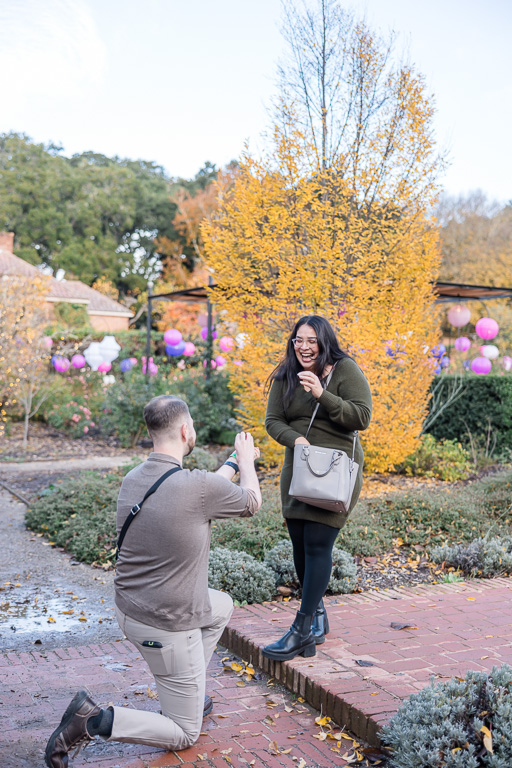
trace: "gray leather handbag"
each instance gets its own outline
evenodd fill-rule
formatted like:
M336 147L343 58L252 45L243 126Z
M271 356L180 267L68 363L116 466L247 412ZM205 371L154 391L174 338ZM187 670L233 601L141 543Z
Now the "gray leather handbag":
M359 466L355 461L355 449L358 432L354 431L353 435L352 456L348 456L344 451L311 445L294 445L293 472L289 495L307 504L334 512L348 513L356 479L358 474ZM317 403L305 436L307 438L320 404ZM324 388L328 386L334 367L326 380Z

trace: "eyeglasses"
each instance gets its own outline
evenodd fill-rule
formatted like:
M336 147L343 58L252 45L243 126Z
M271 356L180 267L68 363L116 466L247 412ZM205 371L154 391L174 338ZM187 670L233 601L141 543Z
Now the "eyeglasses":
M299 338L295 338L291 340L295 347L298 347L306 345L306 344L311 347L316 346L318 342L317 343L317 338L309 338L305 339Z

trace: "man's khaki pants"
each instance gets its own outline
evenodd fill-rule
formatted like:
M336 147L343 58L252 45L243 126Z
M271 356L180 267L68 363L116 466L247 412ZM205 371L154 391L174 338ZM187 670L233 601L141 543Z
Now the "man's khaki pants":
M171 632L155 628L131 619L116 608L119 625L128 640L134 644L143 656L155 678L162 714L120 707L113 707L114 715L112 733L108 740L142 744L160 747L170 750L181 750L193 744L199 738L203 716L206 670L216 645L232 613L233 605L231 597L225 593L209 589L209 596L212 609L212 620L208 626L182 632ZM150 648L142 645L143 641L155 641L162 644L162 648Z

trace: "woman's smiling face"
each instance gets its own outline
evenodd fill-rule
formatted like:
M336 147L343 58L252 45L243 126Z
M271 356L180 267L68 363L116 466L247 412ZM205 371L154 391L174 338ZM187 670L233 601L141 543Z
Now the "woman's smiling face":
M293 339L295 353L298 361L304 370L311 370L314 368L319 351L317 336L316 331L310 326L305 324L300 327L294 340Z

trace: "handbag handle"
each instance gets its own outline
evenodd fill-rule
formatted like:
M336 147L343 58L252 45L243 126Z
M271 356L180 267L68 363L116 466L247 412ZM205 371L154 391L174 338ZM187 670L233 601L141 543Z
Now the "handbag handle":
M306 461L308 467L312 474L318 477L325 477L331 471L332 467L336 465L339 462L341 454L338 452L334 452L331 458L330 466L328 468L325 472L318 472L314 470L309 461L309 446L303 446L303 449L301 458Z
M358 431L354 429L353 434L353 438L352 457L350 460L350 473L352 472L353 464L355 460L355 450ZM307 439L312 425L315 418L320 405L318 401L313 413L304 439ZM325 390L328 386L332 377L334 370L337 364L337 361L333 366L330 372L322 386ZM309 467L309 460L308 462L308 466L313 473L313 474L317 474ZM331 466L328 471L330 471L332 464ZM322 475L316 475L319 476L324 476Z

